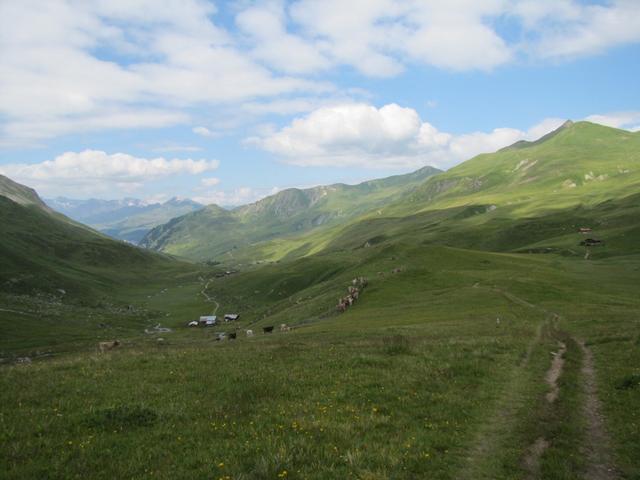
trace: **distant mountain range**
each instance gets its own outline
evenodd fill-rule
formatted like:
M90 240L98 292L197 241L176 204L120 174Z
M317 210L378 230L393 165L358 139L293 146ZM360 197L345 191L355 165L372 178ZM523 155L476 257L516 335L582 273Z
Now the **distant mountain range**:
M128 198L116 200L106 200L96 199L80 200L61 197L50 199L45 199L46 204L53 209L79 222L83 223L112 237L137 244L146 234L149 230L158 225L164 224L173 218L201 209L203 205L189 199L173 198L163 203L151 203L133 198Z
M203 209L174 219L151 230L140 242L141 246L199 260L233 258L235 253L256 243L294 235L344 223L353 218L391 203L419 186L429 177L442 171L432 167L425 167L413 173L364 182L357 185L336 184L305 189L287 189L251 204L227 210L215 205L210 205Z

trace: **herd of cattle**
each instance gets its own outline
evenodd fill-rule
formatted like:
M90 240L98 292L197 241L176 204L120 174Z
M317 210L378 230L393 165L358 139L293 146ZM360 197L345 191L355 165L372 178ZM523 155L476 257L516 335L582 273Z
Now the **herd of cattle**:
M120 346L121 342L117 339L112 341L107 341L99 342L98 347L100 353L104 353L112 350ZM238 333L236 332L218 332L215 337L215 341L233 340L237 339ZM279 328L279 332L289 332L293 328L285 324L281 324ZM262 328L264 334L269 334L273 333L275 326L266 326ZM255 335L253 330L249 329L245 331L246 337L252 337Z
M341 313L344 312L357 301L362 291L368 284L367 278L363 277L357 277L352 280L348 288L348 294L344 297L340 298L336 307L337 311ZM98 346L100 352L103 353L114 349L122 344L117 340L100 342ZM218 332L215 337L215 341L233 340L237 339L238 332ZM275 327L272 325L262 327L263 334L270 334L274 332ZM278 327L280 332L289 332L292 328L286 324L282 324ZM254 337L254 331L248 328L245 332L246 337ZM194 321L189 323L189 326L196 326L200 323ZM235 320L240 316L233 314L233 320ZM225 314L225 321L232 320L226 318ZM211 324L215 325L215 319Z
M235 340L237 337L237 332L228 333L224 332L221 332L216 335L216 341L231 340ZM261 328L264 334L268 334L273 333L275 326L266 326ZM279 328L279 332L289 332L291 329L291 327L285 324L281 324ZM246 337L253 337L255 334L253 330L249 329L245 331Z
M336 306L336 310L340 313L344 312L357 301L361 292L368 284L368 280L364 277L358 277L354 278L348 288L348 295L344 297L338 299L338 303Z

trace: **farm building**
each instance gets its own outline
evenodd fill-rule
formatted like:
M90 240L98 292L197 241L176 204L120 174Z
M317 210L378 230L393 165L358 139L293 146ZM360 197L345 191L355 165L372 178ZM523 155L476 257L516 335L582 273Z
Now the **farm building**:
M224 321L227 322L234 321L238 319L240 315L238 314L225 314L224 317Z
M202 326L215 326L217 323L217 318L214 314L213 316L201 316L199 319L199 325Z
M583 227L579 228L579 233L583 234L587 234L592 232L592 229L588 227Z

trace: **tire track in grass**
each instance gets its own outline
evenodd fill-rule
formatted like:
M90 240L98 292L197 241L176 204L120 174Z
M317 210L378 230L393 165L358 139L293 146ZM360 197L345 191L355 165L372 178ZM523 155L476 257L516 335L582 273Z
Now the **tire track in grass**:
M489 478L480 473L486 466L487 459L497 458L502 445L500 440L507 436L514 426L519 410L528 400L526 393L529 365L533 350L541 343L544 331L550 328L555 317L547 315L545 319L540 321L531 339L528 343L522 359L513 368L505 385L504 392L496 402L496 406L493 413L488 416L489 420L480 426L461 471L457 477L462 479ZM529 303L507 292L497 289L490 290L503 296L510 302L523 306L532 307Z
M583 341L577 341L583 353L583 362L581 372L583 377L585 400L583 412L586 423L586 434L585 455L588 461L585 480L614 480L620 478L612 461L610 440L605 427L601 404L597 394L597 385L593 358L593 354Z
M553 404L557 399L560 392L558 381L563 372L564 362L564 355L566 352L566 344L562 342L558 342L559 351L551 353L554 357L550 366L545 376L545 380L551 389L546 393L545 398L548 404ZM550 445L550 441L543 436L537 438L533 444L529 448L524 458L524 464L528 472L528 479L534 479L539 478L540 466L540 459Z

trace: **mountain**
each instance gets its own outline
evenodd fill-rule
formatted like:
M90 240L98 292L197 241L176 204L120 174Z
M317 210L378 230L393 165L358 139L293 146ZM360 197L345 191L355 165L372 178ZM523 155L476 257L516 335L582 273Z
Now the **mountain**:
M15 182L7 177L0 174L0 195L1 195L18 204L25 206L32 205L42 209L47 209L46 204L41 200L36 191L28 187Z
M175 253L204 258L226 253L225 262L270 261L301 257L328 250L357 248L403 240L409 243L430 243L492 251L559 251L569 255L585 254L576 232L579 227L592 227L594 236L607 240L607 248L594 249L593 255L622 254L638 250L640 207L636 207L640 181L640 134L586 122L567 122L562 127L534 142L518 143L494 153L479 155L445 172L428 176L407 187L402 187L376 205L364 200L349 212L354 214L315 228L290 229L283 234L281 228L284 222L266 223L264 214L252 223L262 228L262 236L251 235L245 243L241 234L225 236L224 232L247 232L250 228L240 220L239 213L265 212L289 214L281 205L297 205L304 210L304 197L298 192L287 192L285 197L274 196L235 212L218 212L209 225L201 216L184 217L154 230L145 240L147 245ZM304 214L298 214L304 219L315 218ZM219 227L218 234L209 233ZM309 207L308 214L317 211ZM290 219L301 218L293 214ZM200 240L207 234L207 241Z
M591 227L593 236L606 240L607 248L594 250L600 255L623 254L638 251L640 207L640 134L586 122L569 123L539 141L516 145L494 153L480 155L424 182L407 195L385 208L383 216L370 212L338 230L326 232L321 239L303 238L285 248L282 244L263 247L263 255L278 255L297 249L302 241L312 249L314 245L358 245L378 236L406 238L416 241L492 251L561 251L567 254L584 254L584 249L579 247L580 236L575 233L581 227Z
M138 243L150 229L158 225L165 223L171 219L202 208L202 205L189 199L173 198L163 203L150 203L134 198L128 198L117 200L105 200L95 199L81 200L59 197L51 199L44 199L51 208L68 216L73 219L88 225L112 237L128 241L132 243Z
M25 294L50 293L62 290L78 298L94 293L107 291L121 281L121 277L137 269L142 272L156 267L169 265L172 261L166 257L108 238L53 211L43 202L34 190L14 182L6 177L0 177L0 222L3 226L0 241L0 292Z
M230 211L214 205L172 220L151 230L140 242L141 246L198 260L211 259L236 258L242 256L242 251L255 243L315 230L319 228L339 224L371 210L380 208L419 185L427 178L441 172L433 167L425 167L413 173L364 182L357 185L336 184L305 189L288 189L254 203L236 208Z

